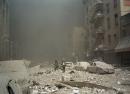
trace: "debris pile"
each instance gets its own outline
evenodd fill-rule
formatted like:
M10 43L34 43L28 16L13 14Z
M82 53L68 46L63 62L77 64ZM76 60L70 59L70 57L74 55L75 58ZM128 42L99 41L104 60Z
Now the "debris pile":
M31 75L31 79L34 84L29 87L30 89L31 94L122 94L125 92L123 91L122 93L122 91L125 87L121 84L116 81L122 82L118 79L122 77L123 77L124 73L122 73L122 70L114 69L114 67L109 64L107 64L104 62L99 61L95 61L94 64L90 64L87 62L79 62L75 65L71 64L73 63L68 62L66 66L65 72L64 72L60 69L54 70L54 68L40 68L39 71ZM80 71L75 68L82 68ZM70 67L73 66L75 67ZM103 74L105 75L100 75ZM93 69L94 68L96 69Z
M29 89L29 94L48 94L53 93L59 90L58 89L56 86L45 85L45 86L40 85L38 86L34 85L36 86L30 86Z
M108 64L107 64L104 62L99 61L95 61L94 63L93 61L94 65L90 66L88 66L87 71L91 73L105 74L111 74L115 72L114 67L112 65Z

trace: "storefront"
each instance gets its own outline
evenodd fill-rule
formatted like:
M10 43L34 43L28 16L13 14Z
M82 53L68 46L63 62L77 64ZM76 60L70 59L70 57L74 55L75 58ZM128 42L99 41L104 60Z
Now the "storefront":
M122 65L125 66L130 66L130 36L123 38L119 43L115 49L115 50L118 55Z

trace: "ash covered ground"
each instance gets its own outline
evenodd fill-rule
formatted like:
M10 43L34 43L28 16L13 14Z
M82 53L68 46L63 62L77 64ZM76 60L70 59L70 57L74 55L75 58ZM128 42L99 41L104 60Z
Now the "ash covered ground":
M129 91L130 85L130 73L129 68L114 68L114 73L108 74L91 73L87 71L77 70L71 67L72 68L66 68L66 71L63 73L61 69L54 70L53 66L51 67L43 67L41 68L37 66L37 68L32 69L37 71L30 71L30 78L33 83L33 86L29 87L32 88L35 90L39 90L39 94L130 94L130 89ZM79 87L77 82L81 82L81 83ZM58 89L58 85L63 86L59 88ZM78 93L74 93L72 92L77 92L75 91L77 90ZM65 84L67 83L66 82L69 83L71 84ZM82 87L81 85L82 83L83 85ZM75 90L75 87L77 89ZM73 83L72 85L71 83ZM89 84L91 85L88 85ZM46 87L48 88L45 88Z

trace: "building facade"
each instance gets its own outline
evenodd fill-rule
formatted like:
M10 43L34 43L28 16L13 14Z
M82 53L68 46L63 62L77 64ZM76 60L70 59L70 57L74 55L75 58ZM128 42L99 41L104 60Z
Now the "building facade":
M119 57L120 62L122 66L126 66L130 65L129 61L130 63L130 56L129 58L130 54L130 0L120 0L121 12L121 29L120 36L120 40L116 48L115 49L115 50Z
M100 51L104 53L105 52L110 52L114 50L119 40L120 32L120 1L118 0L84 0L83 3L84 3L85 17L85 23L86 29L89 33L89 51L88 53L92 56L96 54L93 52L100 52ZM99 54L98 56L100 56Z
M130 36L130 13L128 13L122 16L121 17L121 38L128 36Z
M8 60L10 56L10 47L9 32L9 9L8 0L0 0L0 60Z
M128 13L130 13L130 0L120 0L121 12L121 16L126 15Z

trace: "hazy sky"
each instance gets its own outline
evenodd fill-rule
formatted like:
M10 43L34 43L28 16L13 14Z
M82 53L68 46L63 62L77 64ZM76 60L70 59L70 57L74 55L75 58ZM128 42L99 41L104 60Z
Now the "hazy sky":
M70 52L71 45L70 45L72 40L71 39L71 33L74 27L79 26L81 26L83 22L83 11L82 0L10 0L10 10L11 22L10 26L11 30L11 34L15 44L17 44L17 47L14 48L19 48L19 50L25 55L23 56L38 58L36 57L55 56L61 56Z

